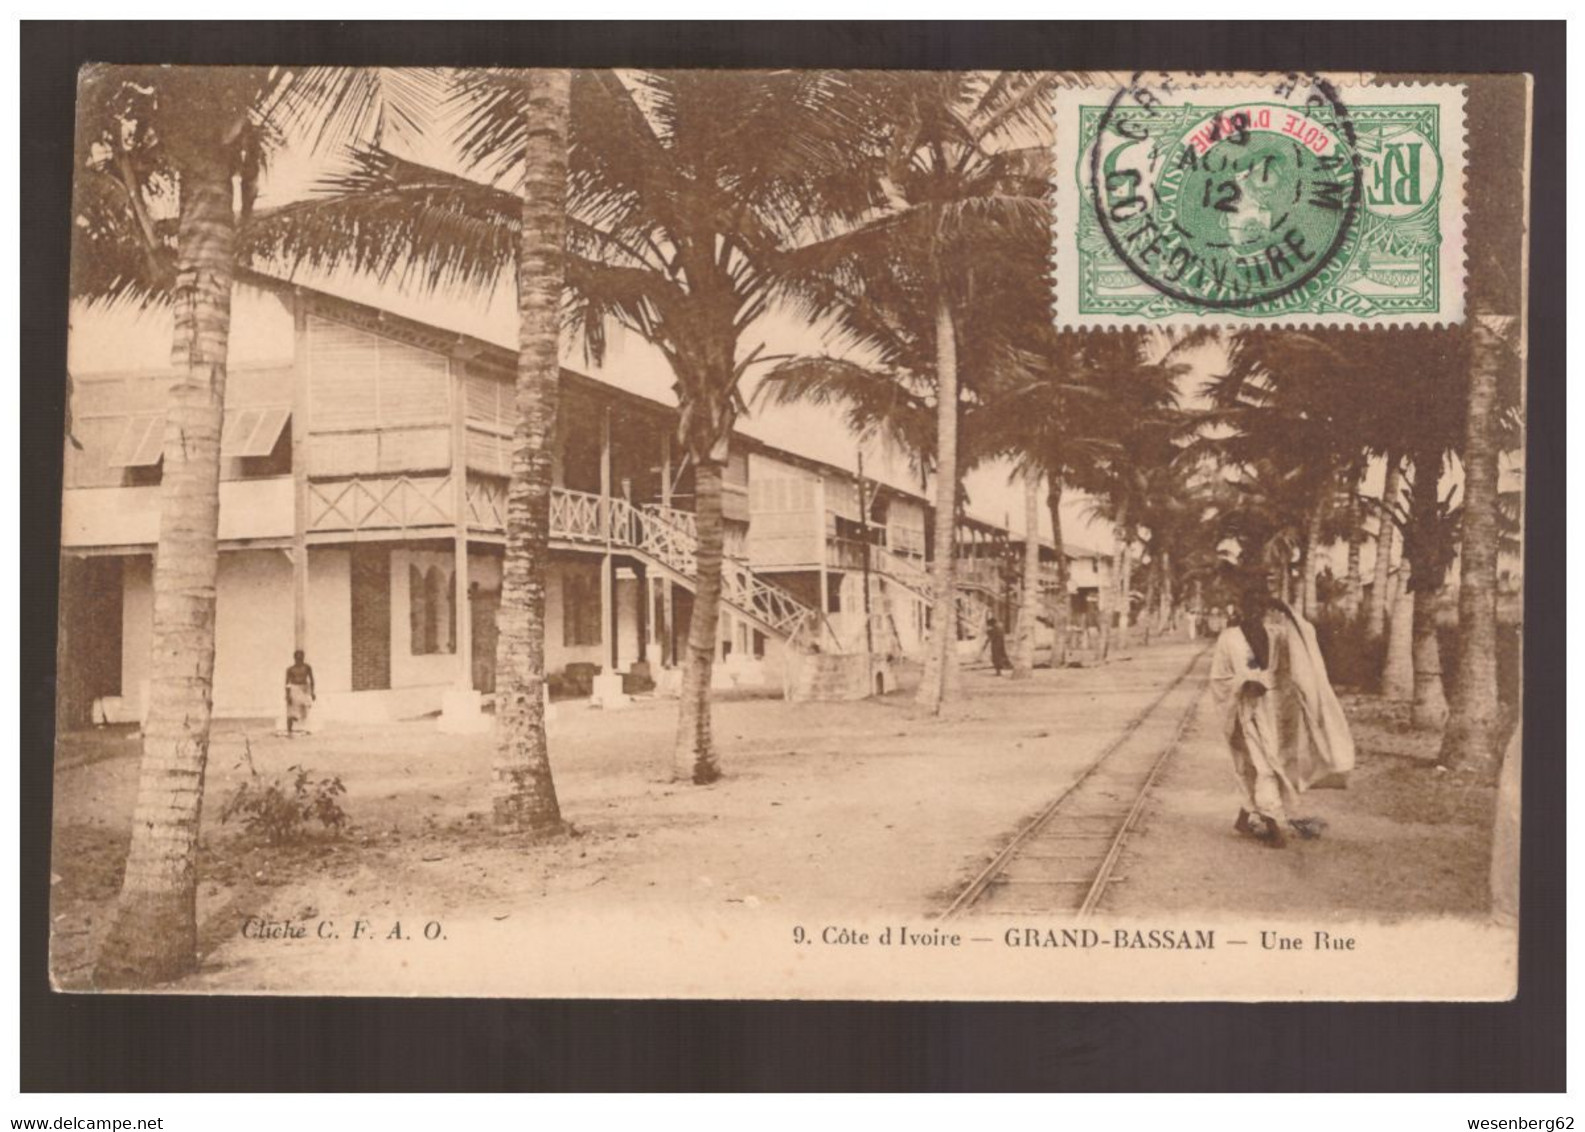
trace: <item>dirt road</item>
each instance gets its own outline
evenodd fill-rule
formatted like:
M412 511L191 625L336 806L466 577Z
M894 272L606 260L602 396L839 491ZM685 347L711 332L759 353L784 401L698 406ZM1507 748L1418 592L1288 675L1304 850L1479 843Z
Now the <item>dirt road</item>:
M939 909L1017 826L1085 768L1123 725L1177 675L1200 646L1173 644L1143 649L1105 668L1044 670L1022 683L973 669L965 675L965 699L939 718L924 716L905 695L849 704L792 704L769 700L719 703L715 719L727 777L706 789L667 781L675 703L657 700L614 713L563 704L552 737L555 772L564 812L577 836L543 846L499 835L488 825L489 740L439 735L428 722L325 733L290 742L241 729L217 736L208 787L200 909L205 960L190 989L350 990L352 974L321 948L282 946L265 955L240 932L249 915L269 919L506 916L584 908L787 908L923 915ZM112 908L135 790L136 745L125 744L57 775L55 971L65 984L81 984ZM241 782L244 747L267 773L295 763L344 779L354 831L340 841L290 850L257 847L218 823L219 802Z

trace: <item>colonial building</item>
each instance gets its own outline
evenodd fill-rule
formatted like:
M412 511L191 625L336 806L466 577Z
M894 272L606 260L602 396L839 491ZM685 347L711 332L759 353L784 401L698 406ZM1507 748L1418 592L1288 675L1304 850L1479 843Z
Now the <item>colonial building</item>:
M238 288L236 337L255 344L230 368L223 433L215 707L220 716L273 716L280 709L283 671L299 647L316 670L320 718L407 718L440 710L466 717L493 687L516 357L504 347L313 290L252 276ZM693 471L675 444L676 407L564 369L551 510L552 561L547 576L547 664L554 693L588 695L602 675L607 689L642 690L673 675L688 635L694 579ZM913 652L927 632L931 512L925 496L739 435L726 474L727 556L717 678L727 684L777 683L790 650ZM74 370L63 513L63 686L69 717L80 722L138 720L146 702L166 374L155 370ZM1008 602L1012 542L994 525L966 519L960 532L964 622L970 626Z

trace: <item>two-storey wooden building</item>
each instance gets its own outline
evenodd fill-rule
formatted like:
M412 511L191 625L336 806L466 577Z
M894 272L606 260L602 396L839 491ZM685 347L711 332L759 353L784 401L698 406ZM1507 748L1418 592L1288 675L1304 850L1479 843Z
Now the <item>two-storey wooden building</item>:
M234 336L253 344L231 367L223 432L215 706L220 715L273 716L279 711L283 670L300 647L316 670L322 718L406 718L441 710L466 718L492 690L516 359L507 347L309 289L250 275L238 288ZM629 691L665 681L678 662L691 614L695 548L692 470L674 443L676 407L564 369L551 512L552 562L547 575L547 665L557 689L588 695L595 673L621 674ZM786 646L913 652L927 631L930 510L923 492L876 482L742 435L726 470L727 553L719 643L722 683L775 683ZM62 535L66 710L76 721L138 719L146 701L166 377L158 368L125 369L74 369ZM991 548L1006 532L970 521L962 534L969 613L1002 596L969 547Z

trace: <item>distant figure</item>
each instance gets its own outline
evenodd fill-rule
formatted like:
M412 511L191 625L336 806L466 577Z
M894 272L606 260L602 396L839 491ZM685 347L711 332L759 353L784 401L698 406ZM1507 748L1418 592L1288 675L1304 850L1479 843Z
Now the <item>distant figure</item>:
M1010 669L1012 666L1007 652L1004 632L994 616L987 618L986 629L986 636L991 658L991 662L996 676L1000 676L1004 668Z
M1217 640L1209 682L1244 800L1234 828L1261 839L1271 849L1286 845L1285 825L1307 839L1318 837L1325 826L1321 819L1289 817L1300 793L1315 785L1346 785L1346 774L1354 766L1354 748L1347 722L1327 676L1313 627L1285 603L1270 598L1263 579L1246 585L1239 606L1239 624L1227 627Z
M305 653L298 649L294 654L294 663L286 670L285 681L287 735L294 734L294 725L301 725L300 729L306 733L310 710L316 698L315 682L312 668L305 661Z

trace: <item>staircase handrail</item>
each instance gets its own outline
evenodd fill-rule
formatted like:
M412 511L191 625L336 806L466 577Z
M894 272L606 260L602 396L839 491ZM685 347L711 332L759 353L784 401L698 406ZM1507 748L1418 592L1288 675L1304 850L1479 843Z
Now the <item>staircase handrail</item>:
M652 504L636 507L624 500L613 500L612 519L613 533L620 529L630 544L683 575L697 578L697 528L694 514ZM722 597L730 604L750 614L784 637L790 637L805 621L823 616L787 591L759 577L744 561L722 556Z

